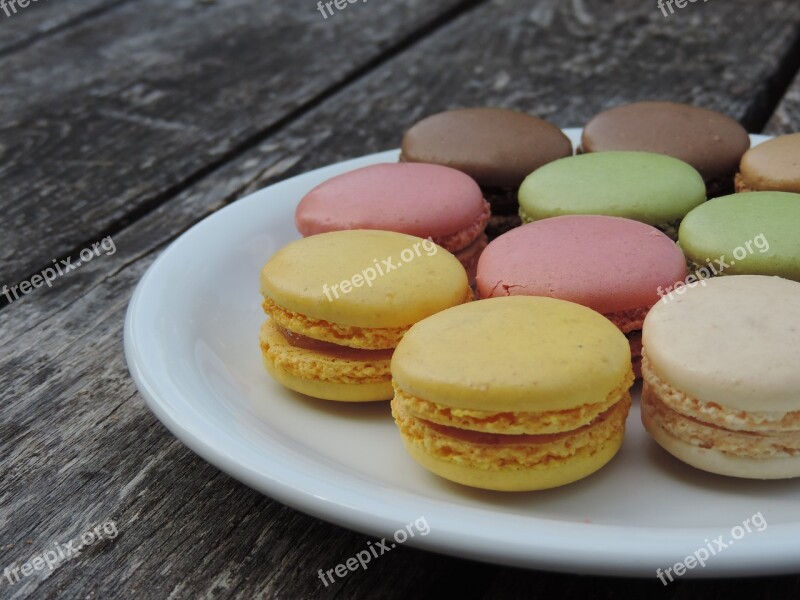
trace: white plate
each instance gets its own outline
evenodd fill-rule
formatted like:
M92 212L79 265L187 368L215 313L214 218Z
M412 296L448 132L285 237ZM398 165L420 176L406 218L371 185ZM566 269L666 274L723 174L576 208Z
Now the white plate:
M390 415L388 404L344 405L305 398L278 386L263 369L256 335L263 320L258 282L260 268L275 251L297 236L292 218L296 204L309 189L332 176L371 163L396 161L397 150L339 163L268 187L217 212L184 234L159 257L140 282L130 304L125 325L125 349L132 376L154 414L182 441L208 461L255 489L309 514L382 538L420 517L427 519L431 532L406 542L426 549L501 564L569 572L655 577L655 569L669 567L720 536L730 540L732 528L759 512L769 525L762 532L752 532L708 560L706 567L688 571L689 577L786 573L800 570L800 481L766 482L743 481L706 474L677 462L655 445L642 430L636 405L628 421L629 431L620 454L605 468L581 482L546 492L505 494L472 490L451 484L423 470L406 455ZM580 130L567 130L575 140ZM331 556L331 568L341 558Z

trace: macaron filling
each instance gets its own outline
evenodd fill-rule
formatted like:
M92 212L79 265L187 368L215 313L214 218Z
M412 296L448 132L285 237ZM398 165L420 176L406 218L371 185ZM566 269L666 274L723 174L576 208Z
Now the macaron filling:
M488 202L484 200L483 207L481 212L472 223L460 230L450 234L442 236L432 236L432 241L446 250L458 256L458 253L471 245L482 236L491 215L491 210Z
M313 351L337 358L349 360L374 361L375 360L390 360L393 352L393 349L376 349L378 350L354 348L316 339L293 332L280 326L276 326L279 332L291 346Z

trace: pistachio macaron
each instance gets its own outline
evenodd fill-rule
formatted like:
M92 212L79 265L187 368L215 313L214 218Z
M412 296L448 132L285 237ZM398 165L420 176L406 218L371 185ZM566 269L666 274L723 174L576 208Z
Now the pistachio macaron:
M665 155L643 152L613 152L609 151L575 156L555 161L535 171L525 179L519 191L520 216L525 223L556 216L584 214L614 216L637 220L656 227L676 239L679 222L688 212L705 201L705 186L699 173L687 163Z
M691 211L682 222L679 231L679 243L693 269L703 277L718 275L773 275L800 281L800 235L797 228L800 223L800 194L781 192L744 192L711 200Z
M392 359L393 387L392 411L408 452L421 465L441 477L467 486L500 491L524 491L558 487L588 476L610 462L621 446L631 400L629 390L634 380L627 339L610 321L588 308L570 302L549 298L517 296L484 300L445 310L414 325L399 344Z
M358 402L390 399L393 395L390 372L390 361L393 349L413 324L440 311L473 299L465 270L455 257L429 240L395 232L358 230L325 233L294 241L274 254L262 269L260 279L264 310L269 317L261 328L260 343L265 366L275 379L292 390L321 399Z
M644 426L658 444L678 459L699 469L719 474L744 478L769 479L800 477L800 304L800 283L776 277L740 275L715 278L685 288L683 293L656 305L645 319L643 334L644 343L642 413Z

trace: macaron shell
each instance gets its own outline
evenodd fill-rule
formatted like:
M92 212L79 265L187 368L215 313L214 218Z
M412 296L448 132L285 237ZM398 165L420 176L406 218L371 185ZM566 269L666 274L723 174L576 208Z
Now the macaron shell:
M749 134L739 123L723 114L700 107L670 102L641 102L612 108L595 116L583 129L581 148L583 152L592 152L626 150L651 152L668 155L687 162L697 169L706 180L733 175L743 154L750 146Z
M562 159L544 166L527 177L519 190L520 214L525 222L563 215L590 214L623 217L654 225L664 225L680 219L707 199L705 184L697 171L687 164L671 157L643 152L600 152Z
M267 320L262 327L259 336L263 362L268 372L280 383L288 388L312 397L328 400L354 402L389 400L393 395L388 360L364 361L342 359L292 346L281 334L271 320Z
M426 164L379 164L365 167L339 175L317 186L302 199L296 210L295 217L297 227L302 235L307 236L333 231L359 229L395 231L424 238L450 236L472 227L475 222L480 220L485 210L485 201L478 184L462 172L442 166ZM462 248L481 233L476 230L469 240L463 240Z
M471 108L452 110L430 116L411 127L403 138L401 157L403 161L441 164L460 170L475 179L481 186L516 189L528 173L549 162L573 154L572 143L562 131L550 123L531 115L511 110L495 108Z
M800 222L800 194L777 192L746 192L714 199L691 211L681 223L679 234L680 245L688 258L698 265L704 265L710 260L713 266L728 275L747 274L776 275L800 282L800 234L797 229ZM722 266L714 262L721 257L726 266Z
M671 239L655 228L637 221L614 217L587 215L577 215L540 220L513 230L494 240L480 256L477 278L478 295L482 298L515 295L547 296L578 303L602 313L610 313L651 306L659 300L658 288L665 289L686 278L687 272L684 255Z
M677 459L693 467L716 474L749 479L766 480L782 479L800 477L800 457L774 458L766 460L733 455L711 448L704 448L689 443L670 434L662 428L657 416L648 402L643 399L642 408L642 422L648 432L659 445Z
M276 366L264 356L263 363L268 373L279 383L289 389L310 397L325 400L345 402L368 402L389 400L392 395L391 383L342 383L308 379L299 377L282 368Z
M768 191L800 192L800 132L788 135L780 136L765 142L751 149L742 157L740 169L741 181L748 188L753 190Z
M555 488L580 480L598 471L615 456L622 444L623 433L609 440L589 456L574 457L560 461L552 461L548 467L525 469L479 469L469 465L456 463L427 452L417 444L404 437L404 444L410 456L421 465L433 473L450 481L475 488L498 491L532 491Z
M771 412L792 412L800 409L800 283L775 277L757 276L731 276L713 278L684 289L682 293L656 304L646 318L643 330L643 345L653 371L663 380L678 390L704 403L714 403L733 410Z
M261 270L261 292L283 308L316 319L343 325L368 328L391 328L407 326L447 308L463 303L470 295L466 271L452 254L426 240L396 232L359 230L324 233L292 242L277 252ZM352 286L347 293L341 287L341 281L352 281L357 276L361 278L359 287ZM365 280L374 276L370 286Z
M449 407L491 411L540 411L566 409L603 402L611 392L624 384L629 376L632 383L629 345L626 338L611 322L592 310L569 302L547 298L517 296L484 300L456 307L433 316L414 326L406 333L394 353L391 369L396 385L411 395Z

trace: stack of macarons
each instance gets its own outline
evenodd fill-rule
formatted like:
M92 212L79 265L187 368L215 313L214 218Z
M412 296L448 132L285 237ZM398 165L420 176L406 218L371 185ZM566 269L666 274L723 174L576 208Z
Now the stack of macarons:
M362 167L323 182L303 196L294 214L297 228L303 237L274 254L260 273L266 319L260 335L264 365L277 381L293 390L319 399L354 402L387 400L409 455L433 473L459 484L493 490L537 490L563 485L591 475L611 460L622 444L634 377L643 377L642 421L656 442L680 460L713 473L763 479L800 476L800 385L796 373L800 348L800 134L785 136L752 148L746 131L732 119L706 109L666 102L640 102L606 110L588 122L577 153L560 129L535 116L498 108L457 109L427 117L405 132L399 162Z
M408 451L415 460L436 474L458 483L491 490L516 491L544 489L563 485L590 475L610 461L621 446L631 401L629 391L633 381L628 345L620 330L596 312L573 303L549 298L515 297L480 301L446 310L413 326L399 344L392 360L394 393L392 411Z
M393 396L389 366L393 350L411 325L435 313L471 300L472 296L464 269L452 255L428 240L393 232L360 230L324 233L292 242L273 255L261 271L261 290L264 297L263 308L269 317L261 328L260 343L265 367L280 383L293 390L320 399L355 402L389 400Z
M724 475L756 479L800 477L800 309L800 283L776 277L748 275L715 278L687 288L684 294L669 302L660 303L648 314L644 326L644 343L642 417L645 427L659 445L679 459L700 469Z

